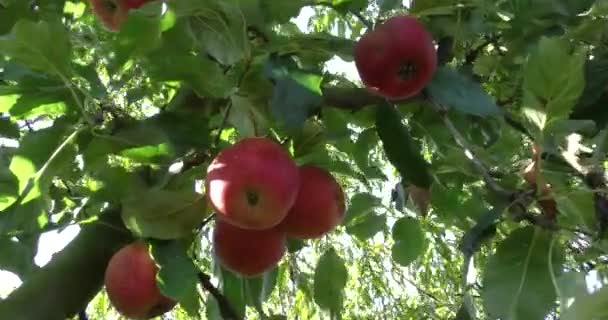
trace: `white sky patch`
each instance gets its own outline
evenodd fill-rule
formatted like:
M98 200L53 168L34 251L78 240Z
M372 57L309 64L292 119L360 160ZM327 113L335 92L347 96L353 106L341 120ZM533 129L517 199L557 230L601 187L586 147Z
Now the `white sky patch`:
M38 253L34 259L36 264L41 267L47 264L52 259L52 255L60 251L76 237L80 230L80 226L73 225L66 228L62 231L50 231L42 234L38 244ZM4 280L0 278L0 284Z
M0 298L4 299L16 288L20 286L22 282L17 275L13 273L8 271L0 270Z

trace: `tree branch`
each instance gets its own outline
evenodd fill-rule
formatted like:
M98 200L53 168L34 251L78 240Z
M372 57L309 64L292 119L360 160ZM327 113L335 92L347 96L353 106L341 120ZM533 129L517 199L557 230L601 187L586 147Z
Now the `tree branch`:
M346 109L355 111L364 107L381 103L385 101L385 98L374 94L363 88L328 87L322 87L323 99L323 107L332 107L342 109ZM390 101L393 103L403 103L416 100L424 97L420 94L413 97L405 99Z
M116 251L133 240L131 235L124 226L120 217L120 209L111 209L101 214L98 221L84 225L76 238L72 241L45 266L36 272L4 300L0 301L0 319L23 320L63 320L67 318L71 318L84 309L89 302L98 292L102 288L105 269L109 260Z
M227 298L211 283L209 275L199 272L198 276L200 282L204 289L210 293L214 297L217 302L220 309L220 314L224 320L240 320L241 318L239 317Z
M498 184L492 177L489 171L483 163L477 157L474 153L472 148L447 115L447 109L435 101L431 98L429 98L430 105L435 109L443 122L452 135L456 143L466 152L468 157L476 168L478 172L482 175L484 181L488 187L497 194L505 198L509 198L514 193L507 190Z

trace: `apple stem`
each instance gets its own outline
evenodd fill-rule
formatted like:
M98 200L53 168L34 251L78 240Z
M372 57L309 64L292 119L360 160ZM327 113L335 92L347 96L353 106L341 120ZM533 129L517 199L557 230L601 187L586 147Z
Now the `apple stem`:
M254 206L258 204L259 200L259 196L255 192L251 191L247 191L246 194L248 204Z
M409 80L415 76L416 72L416 68L415 64L409 62L405 62L399 69L398 71L398 75L401 79L405 81Z

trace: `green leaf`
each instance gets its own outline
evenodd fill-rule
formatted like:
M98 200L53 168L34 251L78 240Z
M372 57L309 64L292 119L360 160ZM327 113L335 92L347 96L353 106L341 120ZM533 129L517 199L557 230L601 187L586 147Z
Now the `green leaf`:
M17 197L19 193L19 181L17 177L7 168L3 166L0 166L0 210L2 210L9 206Z
M187 253L187 246L182 242L178 241L162 242L158 241L153 243L152 248L152 255L159 268L157 275L157 281L160 291L165 295L179 302L181 307L191 316L196 316L199 312L199 294L197 289L198 279L198 270L192 260Z
M21 242L4 238L0 239L0 269L6 270L14 273L22 279L26 279L31 272L36 270L38 268L34 263L34 258L36 254L35 247L29 246Z
M34 14L30 8L29 3L23 1L7 0L0 0L0 36L10 32L14 24L19 20L23 18L31 18Z
M574 110L577 111L589 107L600 98L608 84L608 59L604 58L605 59L596 59L585 62L585 85L584 90Z
M262 275L255 277L245 279L245 286L247 293L248 300L248 304L253 306L259 311L263 311L263 305L269 298L277 283L278 270L277 266L271 270L266 272Z
M130 10L128 19L122 26L115 39L113 39L113 48L115 55L112 68L118 68L128 61L131 57L143 55L157 48L161 45L161 30L162 32L161 20L162 16L156 11L160 11L160 3L152 3L151 6L158 7L157 10Z
M565 320L570 320L603 319L606 315L606 306L605 302L608 297L608 287L605 286L589 295L586 285L585 274L574 272L570 272L559 278L558 282L562 296L562 302L568 302L567 298L574 298L572 305L565 304L566 307L562 310L560 319Z
M495 234L496 230L495 224L502 214L502 210L493 209L489 211L482 216L480 218L474 226L468 230L463 237L459 248L466 258L471 257L480 247L483 241L491 235Z
M560 305L565 307L563 308L561 313L564 320L568 320L567 314L574 315L573 309L575 309L565 308L571 304L570 300L572 299L575 301L578 299L584 300L588 294L588 290L586 282L586 274L582 272L571 271L561 275L556 281L559 291ZM580 319L584 319L587 317L582 317Z
M13 122L6 118L0 118L0 137L9 138L13 138L18 139L20 136L19 128L16 123Z
M306 246L307 244L304 240L289 238L287 240L287 248L288 252L293 253L297 252Z
M395 242L391 251L393 260L403 266L407 266L417 259L422 254L423 254L428 244L419 221L410 217L406 217L396 221L392 229L392 236Z
M257 109L249 99L234 94L231 98L232 107L230 108L230 112L227 119L229 123L235 127L239 133L239 136L244 137L249 137L260 136L265 130L267 125L267 121L263 114Z
M343 224L346 225L356 224L365 219L365 217L371 213L377 207L381 206L381 199L378 198L369 193L358 193L351 197L344 220Z
M96 135L94 139L88 146L84 154L85 163L90 164L94 164L99 161L105 161L108 154L114 154L126 157L141 163L151 164L164 163L173 158L174 154L173 148L165 131L151 123L141 122L118 130L112 135Z
M379 7L381 12L385 12L393 10L398 8L403 5L403 2L399 0L376 0L376 2Z
M234 83L225 75L220 66L209 59L205 57L197 56L187 52L174 52L171 50L158 50L147 56L147 61L146 65L150 76L159 81L184 81L190 86L201 96L217 98L223 98L228 96L233 89Z
M554 198L561 216L561 220L565 224L575 226L584 226L590 230L595 230L597 227L597 223L595 213L595 209L593 191L589 189L587 190L583 189L583 190L570 191L566 193L556 193Z
M379 232L383 230L386 225L386 216L377 214L368 214L363 217L350 224L346 227L346 232L358 238L359 240L364 241L371 238Z
M303 71L291 66L292 62L279 61L276 59L271 59L268 63L266 72L269 78L275 81L274 92L270 104L270 110L279 123L289 129L297 129L301 127L312 111L319 107L322 101L321 85L323 77L317 74Z
M55 75L65 78L71 74L70 66L71 52L71 47L68 34L61 22L57 21L49 21L41 20L37 22L23 19L16 22L12 29L10 34L0 37L0 53L4 54L21 63L37 71Z
M398 171L405 182L410 182L418 187L427 189L431 186L432 180L429 170L429 166L422 156L420 149L415 143L410 135L409 130L402 122L402 117L397 110L387 103L382 103L377 106L376 125L376 129L382 143L386 156L392 164Z
M307 4L307 1L302 0L284 1L264 0L260 0L260 8L262 12L264 12L268 22L287 23L291 18L296 17L299 13L301 8Z
M8 71L7 78L13 81L15 84L0 86L0 95L7 95L0 105L0 111L9 112L13 118L18 120L36 117L41 115L48 116L59 116L67 112L74 113L78 111L73 101L73 97L68 88L62 80L52 77L39 74L33 74L31 69L12 64L7 67Z
M244 17L239 7L229 1L205 1L200 3L200 8L194 11L193 16L197 18L192 21L194 28L197 32L197 37L207 53L223 65L230 65L234 64L250 55L250 47Z
M49 186L55 177L59 176L73 165L76 154L76 150L72 140L79 131L74 131L70 136L66 136L68 131L72 129L73 124L63 119L57 119L51 127L29 133L21 139L19 148L11 159L9 169L19 181L20 205L13 208L9 215L0 215L0 229L4 228L4 232L26 229L30 231L42 227L46 223L47 218L43 201L48 195Z
M145 181L138 175L128 171L122 167L111 166L104 162L102 166L86 166L85 168L95 180L90 183L87 186L94 194L92 198L99 201L121 201L125 198L131 196L135 193L142 192L146 187Z
M483 117L492 116L501 114L501 110L497 106L492 97L488 95L478 83L474 82L471 78L464 75L460 72L448 67L440 67L435 73L434 77L428 85L428 90L433 98L440 103L464 113L475 115Z
M247 304L247 297L244 279L240 276L226 269L219 265L218 264L216 270L214 271L220 280L220 289L229 302L233 309L240 318L244 318Z
M196 227L201 223L208 214L206 205L206 201L203 196L191 190L181 190L177 191L169 190L151 190L139 192L128 198L123 203L122 217L125 224L132 232L142 237L147 237L159 239L171 239L182 238L191 234Z
M551 275L559 276L563 267L564 259L562 246L553 238L552 232L529 226L515 230L504 240L498 245L495 254L491 256L483 271L483 283L482 296L485 309L492 318L513 319L543 319L554 306L555 299L557 298Z
M361 132L355 144L355 148L352 154L353 159L359 168L365 175L369 179L387 179L380 168L381 164L374 161L374 151L378 145L379 139L375 128L369 128Z
M581 48L573 52L567 40L543 37L539 43L536 49L529 58L524 69L524 103L526 107L535 110L529 112L533 119L540 119L533 122L537 129L543 131L549 122L567 118L578 100L585 87L585 78L584 71L585 55ZM554 68L557 64L561 68Z
M330 248L320 257L314 273L314 300L318 306L323 309L332 311L334 313L341 313L344 301L344 291L348 278L348 273L343 259L336 253L335 249Z

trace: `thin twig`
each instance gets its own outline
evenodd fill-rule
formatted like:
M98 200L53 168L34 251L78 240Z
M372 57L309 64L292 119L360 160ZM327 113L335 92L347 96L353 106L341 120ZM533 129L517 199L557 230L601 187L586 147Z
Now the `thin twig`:
M406 277L403 277L403 279L415 288L418 292L423 294L435 301L439 303L439 302L443 302L440 299L431 293L423 289L414 282Z
M504 197L510 197L512 193L502 187L494 180L486 167L474 153L472 148L467 141L447 115L447 109L432 99L429 99L431 105L435 108L445 125L451 133L456 143L468 153L468 157L482 176L484 181L489 188L496 193Z
M225 112L223 116L222 121L218 129L218 132L215 138L213 145L216 149L220 141L222 132L227 123L227 120L231 111L232 105L232 101L229 101L225 109Z
M207 224L215 218L215 214L211 214L211 215L204 219L199 226L199 230L200 229L204 228Z
M352 14L359 19L362 24L367 28L371 30L372 28L373 30L373 23L365 18L360 12L354 12L350 11L348 12ZM340 13L340 11L333 3L329 2L312 2L307 5L312 6L320 6L332 9Z
M209 275L199 272L198 276L200 282L204 289L210 293L214 297L218 304L222 318L225 320L240 320L241 318L239 317L227 298L211 283Z

